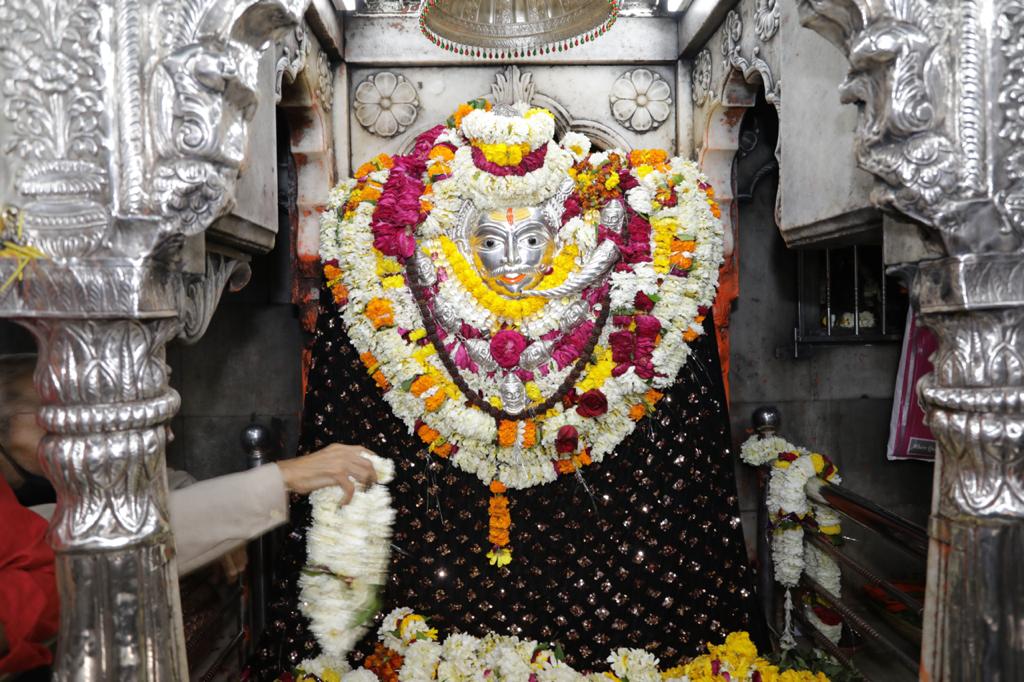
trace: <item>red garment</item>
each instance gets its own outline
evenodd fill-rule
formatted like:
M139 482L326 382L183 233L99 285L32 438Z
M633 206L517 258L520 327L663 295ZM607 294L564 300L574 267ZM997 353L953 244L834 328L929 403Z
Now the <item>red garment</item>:
M19 503L5 479L0 476L0 618L8 646L8 654L0 658L0 674L34 669L51 663L52 655L45 642L57 634L59 614L59 599L56 584L53 552L44 537L48 522Z

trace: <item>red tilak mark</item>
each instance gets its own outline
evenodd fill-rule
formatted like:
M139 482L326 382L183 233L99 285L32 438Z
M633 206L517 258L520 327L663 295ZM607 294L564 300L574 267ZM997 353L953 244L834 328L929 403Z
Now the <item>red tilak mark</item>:
M507 208L506 213L506 219L509 225L512 225L514 222L514 216L512 208Z

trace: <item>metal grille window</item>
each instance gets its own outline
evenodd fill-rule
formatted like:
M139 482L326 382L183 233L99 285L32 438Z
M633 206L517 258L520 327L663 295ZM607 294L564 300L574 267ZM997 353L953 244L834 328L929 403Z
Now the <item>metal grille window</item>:
M880 245L853 245L819 250L800 250L797 254L797 323L794 331L795 355L800 356L801 346L807 344L896 342L901 339L908 306L908 297L905 287L894 278L886 275Z

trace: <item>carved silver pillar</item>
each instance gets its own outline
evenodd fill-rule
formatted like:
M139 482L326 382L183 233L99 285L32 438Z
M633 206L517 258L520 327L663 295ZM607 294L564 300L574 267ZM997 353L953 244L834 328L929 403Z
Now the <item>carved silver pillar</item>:
M935 370L918 387L939 445L930 528L931 539L921 679L932 680L1024 680L1024 330L1024 3L1020 0L798 0L802 22L832 41L848 56L852 69L840 89L843 100L860 106L857 155L860 165L878 178L873 200L922 224L943 247L944 257L919 263L912 297L925 323L938 333L940 347L933 359Z
M263 51L297 27L307 0L0 0L0 82L2 89L0 196L7 219L0 240L37 248L46 256L27 263L0 256L0 285L24 268L0 294L0 316L16 319L36 334L40 352L35 381L43 403L38 417L49 433L40 446L40 458L59 495L49 537L56 552L61 613L56 680L187 680L173 539L168 524L164 455L168 424L180 401L168 384L164 345L178 335L192 340L204 331L224 286L241 284L249 271L241 262L204 252L203 231L231 206L253 112L260 96L256 73ZM186 261L201 273L188 275Z

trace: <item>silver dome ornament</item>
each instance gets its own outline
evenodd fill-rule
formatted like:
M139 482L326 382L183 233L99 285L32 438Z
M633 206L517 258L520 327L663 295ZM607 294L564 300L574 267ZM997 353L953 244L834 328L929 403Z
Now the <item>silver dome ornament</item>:
M504 376L499 387L499 392L502 404L502 409L510 415L514 415L519 413L526 409L528 401L524 384L514 373L510 372Z
M555 345L554 341L536 341L529 346L521 353L519 361L519 368L524 370L531 371L539 367L547 362L551 359L551 353Z
M619 0L425 0L420 13L419 23L421 32L438 47L468 57L490 59L503 59L551 54L584 44L604 34L616 21L620 8Z
M564 333L569 333L581 324L588 317L589 309L587 305L582 301L577 300L568 306L563 314L560 326L560 330Z
M472 360L485 372L492 372L498 370L498 365L491 355L489 342L483 339L477 338L475 339L464 339L462 342Z
M416 248L412 257L412 263L413 267L410 270L411 277L414 285L421 286L431 286L436 283L436 270L430 257L423 252L420 248Z
M435 297L433 309L433 316L436 322L440 324L444 329L451 333L457 332L461 327L458 314L451 305Z

